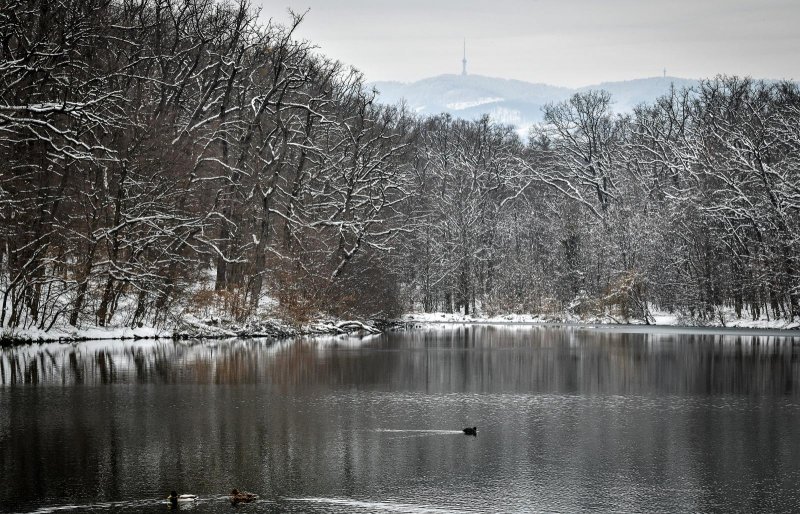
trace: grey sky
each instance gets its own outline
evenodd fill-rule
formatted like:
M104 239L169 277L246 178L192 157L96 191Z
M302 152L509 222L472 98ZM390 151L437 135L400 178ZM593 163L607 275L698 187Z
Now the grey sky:
M664 0L656 2L641 0L396 0L252 0L262 7L262 15L282 22L288 20L287 7L300 12L310 9L298 35L317 44L324 54L355 66L364 72L368 81L389 80L411 81L444 73L460 73L462 38L467 40L468 71L476 74L571 86L660 75L665 66L669 75L694 78L710 77L719 73L749 75L760 78L800 79L800 0Z

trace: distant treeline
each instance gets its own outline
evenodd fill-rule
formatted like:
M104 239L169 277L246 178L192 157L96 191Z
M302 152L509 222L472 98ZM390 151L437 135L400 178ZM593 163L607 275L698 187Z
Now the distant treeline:
M576 94L570 101L545 107L544 121L525 142L511 127L445 116L417 117L401 106L379 106L357 71L319 55L310 44L292 37L300 16L288 26L261 25L249 5L205 0L0 0L0 304L3 326L46 329L61 323L111 325L163 324L182 312L214 312L240 321L254 316L269 298L285 316L300 320L323 312L344 316L391 316L410 309L548 313L564 311L644 318L654 306L708 319L728 305L742 316L800 317L800 91L794 82L766 83L733 77L716 78L690 90L676 90L627 116L613 115L613 100L603 91Z

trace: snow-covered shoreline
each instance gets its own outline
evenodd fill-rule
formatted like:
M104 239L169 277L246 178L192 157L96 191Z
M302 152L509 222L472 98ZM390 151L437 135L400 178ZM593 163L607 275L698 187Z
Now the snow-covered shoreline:
M83 328L61 327L47 331L35 329L15 330L4 329L0 334L0 345L101 340L192 339L266 338L281 339L313 335L336 335L350 333L374 334L399 328L412 328L417 324L456 324L541 325L545 326L560 325L591 327L664 327L690 329L724 329L728 331L796 331L800 336L800 321L729 319L725 316L712 321L703 321L667 313L654 313L649 324L640 319L622 321L609 317L580 317L571 315L547 316L529 314L481 315L466 315L459 313L430 312L407 313L396 320L357 320L319 319L305 323L291 323L275 318L266 319L239 324L213 318L201 319L194 316L184 316L178 324L169 328L141 327L87 327Z
M59 327L47 331L36 329L3 329L0 333L0 346L35 343L72 342L100 340L185 339L203 339L262 338L282 339L301 336L318 335L336 335L357 333L374 334L403 325L401 321L370 320L366 321L354 320L320 319L305 323L292 324L276 318L267 319L239 324L212 318L203 320L193 316L184 316L178 324L169 328L141 327L136 328L124 327Z
M759 320L738 319L725 316L719 319L705 321L667 313L654 313L649 323L641 319L631 319L626 321L618 320L610 316L582 317L566 314L558 316L545 316L530 314L510 314L490 316L486 315L466 315L459 313L448 313L438 312L426 313L408 313L400 318L406 323L451 323L474 324L531 324L542 325L563 324L592 326L597 325L610 327L631 326L638 326L696 328L709 328L753 330L796 330L800 333L800 321L774 320L759 319Z

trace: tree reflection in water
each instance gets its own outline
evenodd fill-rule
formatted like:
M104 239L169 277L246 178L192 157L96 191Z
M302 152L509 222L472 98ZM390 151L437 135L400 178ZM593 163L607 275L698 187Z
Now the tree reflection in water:
M501 503L511 510L798 510L800 506L800 386L800 338L706 333L632 332L575 328L487 326L447 326L364 338L301 339L293 341L239 340L210 342L114 341L20 346L0 351L0 470L7 479L0 482L0 510L29 510L45 506L163 499L171 489L200 494L197 512L215 512L226 506L212 499L236 486L254 492L280 510L345 511L387 501L403 506L426 505L458 510L490 510ZM477 438L464 438L460 428L478 425Z

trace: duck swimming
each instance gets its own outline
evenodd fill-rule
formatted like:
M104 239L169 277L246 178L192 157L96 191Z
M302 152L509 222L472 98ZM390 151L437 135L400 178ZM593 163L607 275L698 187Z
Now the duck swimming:
M254 501L258 496L252 493L239 491L234 488L230 494L230 499L233 504L244 503L248 503Z
M199 498L195 495L191 494L184 494L178 495L174 489L167 498L170 504L175 508L179 502L186 502L195 501Z
M468 427L463 429L464 434L469 435L476 436L477 434L477 428L475 427Z

